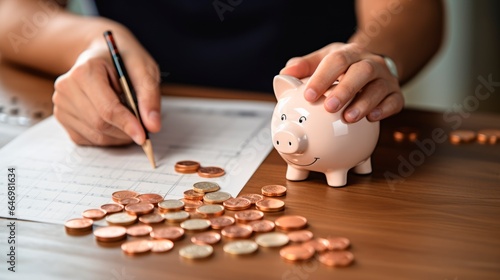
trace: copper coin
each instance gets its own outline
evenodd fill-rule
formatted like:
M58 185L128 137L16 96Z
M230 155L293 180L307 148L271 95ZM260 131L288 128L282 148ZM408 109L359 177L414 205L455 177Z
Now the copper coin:
M185 199L194 200L202 200L205 194L194 191L196 190L189 189L191 190L186 190L183 194Z
M477 132L477 139L479 143L484 144L495 144L500 141L500 129L484 129Z
M300 230L298 231L294 231L290 232L287 234L291 242L305 242L310 240L313 238L313 234L311 231L307 230Z
M256 202L256 208L262 211L267 212L275 212L280 211L284 209L285 203L282 201L278 199L268 198L263 199L263 200Z
M312 247L316 252L320 253L325 251L328 250L329 243L327 239L323 238L316 238L312 239L301 244L306 247Z
M269 220L259 220L257 221L253 221L248 224L249 225L251 226L254 232L261 233L269 232L274 230L275 226L274 222L273 222Z
M123 211L124 207L124 206L120 204L110 203L111 204L107 204L101 205L101 209L105 210L107 213L108 214L112 214L117 213Z
M121 247L122 251L126 254L131 255L136 255L145 253L150 251L152 247L152 243L148 240L134 240L132 241L128 241L122 244Z
M201 181L203 182L197 182L193 184L193 190L196 192L205 194L205 193L218 191L220 188L220 187L217 183L213 182Z
M261 211L257 210L243 210L245 211L236 212L234 216L237 222L242 223L249 223L249 222L263 219L264 215L265 214Z
M137 225L127 228L126 233L131 236L136 237L149 235L152 231L154 229L150 226L148 225Z
M212 167L200 167L198 170L198 174L200 177L209 178L221 177L221 176L225 175L225 170L219 167L215 167L211 166Z
M199 206L196 210L196 212L202 214L205 218L209 218L221 216L224 214L224 206L217 204L211 204L213 205L208 204L210 205L205 205Z
M209 231L210 232L205 232L194 235L191 239L191 242L195 244L204 245L204 244L211 245L218 243L221 239L221 235L217 232Z
M106 221L110 224L113 225L120 225L124 226L129 225L135 223L137 219L137 215L131 215L125 212L121 212L119 213L111 214L106 217Z
M288 245L280 250L280 256L285 259L291 261L300 261L307 260L313 257L315 253L315 249L309 246L295 245Z
M346 250L350 245L351 244L349 239L342 237L328 237L327 239L329 244L328 245L328 249L331 250Z
M174 246L174 244L171 240L165 239L158 239L154 240L150 240L150 241L152 244L151 252L156 253L161 253L170 251Z
M322 263L329 266L340 267L345 267L350 265L354 260L354 256L351 252L347 251L329 251L319 255L318 259Z
M128 197L130 198L125 198L115 201L118 203L125 206L131 204L135 204L140 202L140 199L136 197Z
M221 229L227 226L233 225L235 223L235 219L233 217L227 216L222 216L218 217L210 218L211 226L214 229Z
M88 209L83 212L82 215L85 218L95 220L99 220L105 217L107 212L105 210L101 209Z
M184 211L179 211L175 212L170 212L163 214L163 216L167 221L172 223L181 222L187 220L190 216L190 214L188 212Z
M139 221L145 224L155 224L163 222L165 218L161 214L155 213L151 213L139 217Z
M276 219L275 222L277 228L283 230L288 231L301 229L307 226L307 220L305 217L296 215L285 215Z
M471 142L476 139L476 134L474 131L470 130L455 130L450 132L449 138L451 143L454 144L458 144Z
M137 197L141 202L146 203L150 203L154 205L155 206L157 206L158 203L164 200L163 196L159 195L160 194L149 193L147 194L142 194Z
M286 195L287 188L281 185L268 185L261 188L262 195L267 196L275 197L278 196L282 196Z
M408 141L413 142L417 140L418 136L419 133L417 129L410 127L401 127L397 129L396 129L393 134L394 139L398 142Z
M174 168L176 172L187 174L192 173L196 173L200 166L200 163L195 161L187 160L183 160L185 161L180 161L175 164Z
M191 231L201 231L210 228L211 224L209 220L205 219L190 219L185 221L180 224L181 228Z
M126 238L126 228L122 226L105 226L94 230L94 235L96 239L97 240L103 242L113 242L121 240Z
M119 191L112 193L112 197L113 201L118 202L123 199L128 198L138 197L139 193L133 191L125 190L121 190L123 191Z
M231 196L229 193L220 191L218 191L214 192L206 193L203 198L203 199L205 203L214 204L221 204L225 201L231 198Z
M126 212L131 215L142 215L152 213L154 210L154 205L150 203L140 202L141 203L130 204L126 206L125 207Z
M234 238L232 239L241 238L248 238L252 235L253 231L252 227L248 225L244 225L238 224L236 225L228 226L222 229L221 232L222 235L228 238Z
M64 225L68 233L75 233L88 232L92 230L93 221L92 219L82 218L77 218L66 221Z
M175 241L181 239L184 235L184 231L182 228L178 227L169 226L167 227L161 227L153 229L153 230L150 234L150 236L154 239L167 239L173 241Z
M250 200L251 204L253 205L257 202L263 199L264 197L262 195L258 194L244 194L246 195L242 195L238 197L243 198Z
M192 219L203 219L207 218L206 215L199 213L195 211L196 212L191 211L193 212L189 212L189 218Z
M169 200L164 200L158 203L158 210L163 213L166 212L173 212L182 210L184 207L184 202L180 200L174 199L167 199Z
M229 210L238 211L248 209L251 205L251 204L250 200L243 198L237 197L239 198L231 198L223 202L224 209L225 208Z
M190 211L195 211L198 207L203 205L203 202L199 200L193 200L183 199L181 200L184 204L184 210L189 212Z

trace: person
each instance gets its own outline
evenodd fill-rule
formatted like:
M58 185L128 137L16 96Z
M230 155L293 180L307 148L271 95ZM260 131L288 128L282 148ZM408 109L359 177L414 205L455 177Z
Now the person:
M128 0L95 0L101 16L85 17L65 11L63 0L17 0L13 1L0 1L0 36L7 39L0 42L2 59L57 75L53 97L54 114L74 142L81 145L121 145L134 142L141 145L145 140L144 131L136 118L119 101L120 86L103 35L104 30L112 30L138 96L140 114L149 132L157 132L161 129L160 112L160 72L168 71L170 81L177 82L265 91L269 91L273 76L279 73L301 78L310 77L304 95L309 102L315 102L338 79L338 84L324 102L325 111L336 112L351 100L343 115L346 122L355 122L366 116L371 121L381 120L400 111L405 104L400 86L416 75L438 50L442 41L444 8L441 0L381 0L325 1L266 0L163 1L154 4Z

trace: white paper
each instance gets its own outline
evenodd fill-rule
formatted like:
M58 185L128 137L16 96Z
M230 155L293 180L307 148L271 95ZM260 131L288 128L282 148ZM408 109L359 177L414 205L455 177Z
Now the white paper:
M62 127L52 116L26 131L0 150L0 206L0 217L11 217L7 207L7 169L13 166L16 170L16 201L15 218L62 224L70 218L81 217L82 211L110 202L112 193L118 190L132 190L142 193L157 193L163 195L165 199L181 199L184 191L192 188L193 183L200 181L215 181L221 186L221 191L227 192L236 197L248 180L268 154L272 148L270 129L270 124L274 103L268 102L234 101L168 97L162 100L162 131L151 135L157 166L153 171L141 147L136 145L114 148L83 147L75 145L70 139ZM180 174L174 171L174 163L181 160L192 160L200 162L202 166L218 166L225 169L226 175L222 177L209 179L200 177L196 174Z

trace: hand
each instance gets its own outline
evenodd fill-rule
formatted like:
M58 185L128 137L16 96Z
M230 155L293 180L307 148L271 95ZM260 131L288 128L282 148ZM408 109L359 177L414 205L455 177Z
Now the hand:
M97 39L78 58L76 62L68 72L58 77L55 83L55 91L52 99L54 104L54 115L64 127L73 141L80 145L95 145L100 146L121 145L131 143L133 139L138 145L144 143L145 135L138 119L120 102L118 94L122 92L117 75L103 36L102 37ZM141 116L145 126L151 132L158 132L161 126L160 119L160 111L159 70L157 65L151 57L142 47L133 36L122 33L114 32L115 37L130 78L136 92Z
M307 101L313 102L319 99L335 81L339 79L339 84L333 88L324 103L325 109L330 112L337 112L352 99L352 101L344 111L344 119L348 122L356 122L366 116L371 121L378 121L399 112L404 107L404 99L397 78L392 75L386 65L382 56L374 54L362 48L356 43L345 44L341 43L334 43L303 57L297 57L290 59L280 73L294 76L299 78L311 77L308 81L304 94Z

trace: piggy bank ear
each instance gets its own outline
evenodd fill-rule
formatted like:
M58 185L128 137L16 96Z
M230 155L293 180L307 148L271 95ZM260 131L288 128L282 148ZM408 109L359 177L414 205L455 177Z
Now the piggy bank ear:
M273 86L276 98L279 100L281 95L285 92L290 89L295 89L299 87L299 86L303 84L300 80L292 76L286 75L277 75L274 77Z

